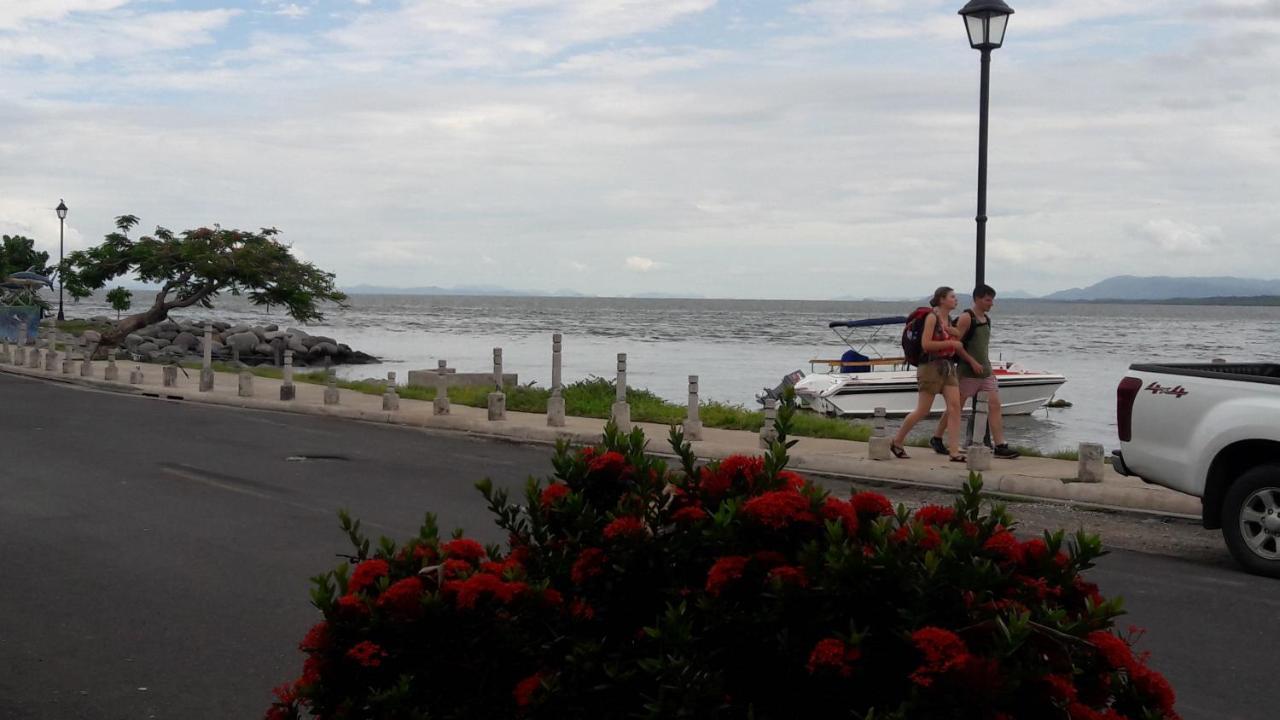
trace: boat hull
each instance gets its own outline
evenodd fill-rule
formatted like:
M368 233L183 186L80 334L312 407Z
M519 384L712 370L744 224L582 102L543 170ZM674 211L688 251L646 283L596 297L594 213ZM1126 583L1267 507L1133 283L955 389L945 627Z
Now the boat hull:
M919 397L914 370L857 374L819 374L807 376L795 386L798 400L802 406L827 415L857 417L873 417L877 408L884 407L887 416L905 416L915 409ZM1044 406L1067 380L1064 376L1048 373L997 374L1003 415L1026 415ZM945 409L945 400L938 394L931 409L931 414L941 414Z

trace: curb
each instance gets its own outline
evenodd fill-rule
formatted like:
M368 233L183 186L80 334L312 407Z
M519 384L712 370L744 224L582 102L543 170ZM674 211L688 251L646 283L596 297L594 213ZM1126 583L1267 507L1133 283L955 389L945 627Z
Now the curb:
M578 444L591 444L600 441L601 433L512 424L454 416L410 417L391 411L373 411L347 407L288 403L280 401L198 394L182 391L170 393L153 392L135 386L76 375L49 374L42 370L0 365L0 373L137 396L217 406L335 418L462 434L470 437L525 444L551 445L563 440ZM1042 501L1116 511L1201 520L1200 499L1154 486L1117 487L1106 483L1078 483L1008 472L990 471L983 473L984 493L1013 499ZM861 458L832 456L828 453L807 456L803 451L791 453L792 468L847 481L958 492L967 480L968 472L944 468L896 467L893 477L884 475L880 461ZM739 448L725 448L707 440L692 443L701 458L720 459L743 451ZM674 457L669 451L651 451L657 456Z

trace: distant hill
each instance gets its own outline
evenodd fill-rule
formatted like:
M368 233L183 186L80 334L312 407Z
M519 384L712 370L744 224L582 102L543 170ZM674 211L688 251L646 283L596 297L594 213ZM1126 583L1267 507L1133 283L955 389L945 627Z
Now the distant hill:
M436 286L404 287L391 287L367 285L357 285L342 289L348 294L365 295L438 295L461 296L505 296L528 297L587 297L586 295L569 290L560 290L553 292L504 288L497 286L456 286L447 288Z
M1044 296L1043 300L1076 301L1114 300L1129 301L1149 301L1203 299L1216 299L1280 295L1280 280L1265 280L1230 277L1160 277L1116 276L1087 287L1060 291Z

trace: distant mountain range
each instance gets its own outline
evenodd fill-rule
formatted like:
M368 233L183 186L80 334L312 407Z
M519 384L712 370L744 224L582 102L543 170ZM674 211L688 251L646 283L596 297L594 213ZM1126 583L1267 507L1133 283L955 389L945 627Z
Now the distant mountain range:
M436 286L414 287L390 287L367 285L357 285L342 289L348 294L363 295L426 295L471 296L544 297L558 297L581 298L594 296L566 289L547 291L519 289L482 285L443 287ZM691 294L648 292L632 294L628 297L640 299L700 299L705 296Z
M1126 301L1152 301L1178 299L1235 298L1280 295L1280 280L1266 280L1230 277L1161 277L1115 276L1085 288L1075 288L1057 292L1044 296L1043 300L1072 301L1111 300Z

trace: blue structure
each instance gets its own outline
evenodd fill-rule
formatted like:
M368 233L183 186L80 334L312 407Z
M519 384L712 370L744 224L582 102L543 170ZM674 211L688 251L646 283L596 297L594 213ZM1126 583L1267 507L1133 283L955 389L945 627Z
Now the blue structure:
M34 338L37 334L41 317L41 308L37 306L20 306L0 305L0 340L11 342L17 342L21 337Z

